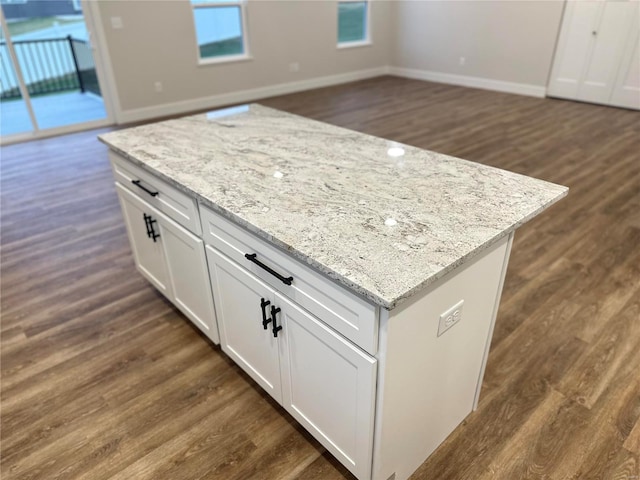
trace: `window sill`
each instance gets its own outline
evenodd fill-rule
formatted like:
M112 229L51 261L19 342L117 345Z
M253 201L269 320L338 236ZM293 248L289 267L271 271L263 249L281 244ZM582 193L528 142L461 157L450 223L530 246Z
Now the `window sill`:
M253 57L250 55L243 54L241 55L226 56L207 58L203 59L199 57L198 66L214 65L218 64L239 62L253 60Z
M365 40L363 41L345 42L337 44L337 49L345 49L361 47L371 46L372 42L369 40Z

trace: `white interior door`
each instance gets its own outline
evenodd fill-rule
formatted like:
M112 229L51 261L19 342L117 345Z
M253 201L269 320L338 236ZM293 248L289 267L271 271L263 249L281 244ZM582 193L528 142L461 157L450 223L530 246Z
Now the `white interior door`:
M627 43L616 79L610 103L616 106L638 109L640 109L640 5L636 3L635 21L632 22L628 37Z
M571 0L567 3L547 91L550 96L604 104L640 108L640 71L637 32L640 24L638 1L616 0L582 1Z
M632 24L638 21L637 15L633 15L637 6L636 2L624 1L607 1L602 3L597 25L591 34L595 39L590 57L587 63L587 67L579 89L577 99L597 103L608 103L612 94L615 80L623 55L625 44Z
M547 93L551 96L573 99L578 97L579 88L595 42L594 32L597 26L597 22L603 2L585 1L587 2L569 1L566 5L559 38Z

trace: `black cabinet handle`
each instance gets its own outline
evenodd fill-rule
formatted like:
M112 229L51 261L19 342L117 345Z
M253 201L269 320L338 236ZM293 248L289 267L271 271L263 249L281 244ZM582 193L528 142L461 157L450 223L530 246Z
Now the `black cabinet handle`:
M160 236L160 234L155 232L155 230L153 224L157 222L155 219L151 219L149 223L150 223L151 231L151 237L153 240L155 244L157 240Z
M277 308L273 306L271 308L272 330L272 331L274 338L277 338L278 334L277 336L278 331L282 330L283 327L281 325L277 325L276 320L276 314L280 312L282 310L279 308Z
M157 191L153 191L148 189L144 186L142 185L140 180L132 180L131 182L146 192L150 195L154 197L158 195L160 193Z
M276 272L272 269L258 260L257 259L257 254L253 253L254 254L249 254L245 254L245 258L259 266L274 276L287 285L291 285L293 280L293 276L285 277L280 274Z
M266 300L263 298L261 298L262 321L262 323L264 330L267 330L267 325L273 320L271 319L267 319L266 307L271 303L270 301Z
M145 223L148 238L151 238L152 234L152 228L150 223L151 217L149 216L145 213L143 213L143 216Z
M155 232L154 225L154 223L157 223L157 220L153 219L150 215L143 213L143 217L145 222L148 237L153 239L154 243L157 242L157 238L159 238L160 234Z

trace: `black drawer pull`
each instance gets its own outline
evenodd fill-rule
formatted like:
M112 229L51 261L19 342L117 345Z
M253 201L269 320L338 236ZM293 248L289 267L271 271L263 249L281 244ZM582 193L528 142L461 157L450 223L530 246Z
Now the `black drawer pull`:
M159 193L160 192L156 191L155 192L148 189L142 185L140 180L132 180L131 182L146 192L150 195L154 197L158 195Z
M262 319L262 323L264 330L267 330L267 325L273 320L271 319L267 319L266 307L271 303L270 301L266 300L263 298L261 298Z
M272 269L258 260L257 259L257 254L253 253L254 254L245 254L245 258L259 266L274 276L287 285L291 285L293 281L293 276L285 277L276 272Z
M283 327L281 325L277 325L276 320L276 314L280 312L282 310L279 308L277 308L273 306L271 308L272 327L272 331L274 338L277 338L278 331L282 330Z

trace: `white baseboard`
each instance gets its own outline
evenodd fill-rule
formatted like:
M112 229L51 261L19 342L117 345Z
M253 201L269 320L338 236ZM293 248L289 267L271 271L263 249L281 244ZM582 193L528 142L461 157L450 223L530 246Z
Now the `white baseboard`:
M121 111L117 119L117 124L125 124L165 116L173 115L238 103L251 101L272 96L287 94L312 89L330 86L374 77L388 74L389 66L375 68L293 82L284 83L223 94L154 106Z
M248 102L267 97L281 95L330 86L374 77L389 74L409 78L467 87L483 89L543 98L546 94L546 87L477 77L458 75L425 70L412 69L390 66L384 66L375 68L293 82L284 83L201 98L121 111L117 118L117 124L124 124L211 108L244 102Z
M510 82L503 81L478 77L459 75L432 71L404 68L392 66L388 68L388 74L409 78L467 87L476 88L543 98L546 93L546 87L534 85Z

